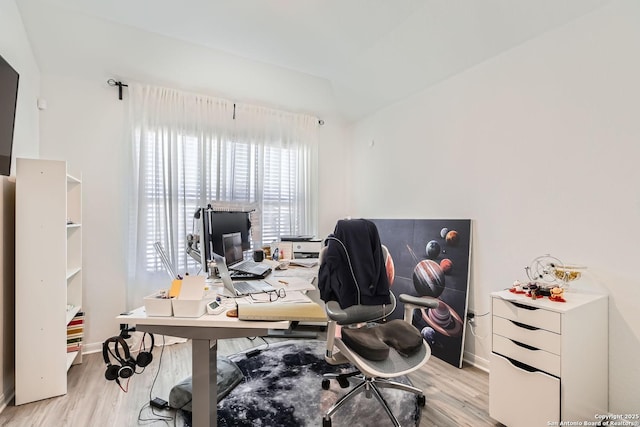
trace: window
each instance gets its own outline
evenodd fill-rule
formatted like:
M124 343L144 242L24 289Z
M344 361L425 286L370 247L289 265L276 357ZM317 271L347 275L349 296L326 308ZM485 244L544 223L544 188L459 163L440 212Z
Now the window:
M146 159L143 165L144 186L141 195L146 205L144 242L146 258L145 263L147 271L160 271L164 269L154 249L154 243L162 240L171 220L180 225L175 244L181 248L186 248L187 233L194 233L195 222L191 220L197 209L211 203L213 207L225 210L256 208L252 218L252 238L254 247L273 241L285 234L303 234L301 213L296 207L297 186L299 170L296 160L298 156L297 148L267 147L262 150L247 143L208 141L201 142L194 136L177 137L175 150L167 150L159 146L155 132L151 132L145 137L148 143L143 145L145 152L142 157ZM193 270L196 266L188 256L177 257L177 270ZM178 159L173 165L166 154L171 151L175 151ZM168 188L167 184L172 181L177 182L175 188ZM167 201L167 193L175 192L175 196ZM168 203L177 203L177 206L164 206ZM257 191L263 191L259 199L256 195ZM262 203L256 203L260 198Z
M317 119L253 106L237 106L224 100L183 93L167 89L130 85L130 100L133 168L131 194L130 259L131 283L129 301L143 297L145 292L141 287L150 287L161 278L166 282L165 269L153 245L159 241L178 274L187 271L194 275L200 266L186 254L187 234L197 233L194 212L210 203L215 208L252 210L252 238L254 247L273 241L283 234L316 234L315 174Z

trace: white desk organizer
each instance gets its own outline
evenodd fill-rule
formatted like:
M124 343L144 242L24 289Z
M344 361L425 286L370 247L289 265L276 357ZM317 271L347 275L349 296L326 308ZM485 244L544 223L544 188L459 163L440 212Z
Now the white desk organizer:
M171 299L174 317L187 317L196 318L202 316L206 311L206 304L212 299L205 299L205 280L204 276L185 276L182 281L180 293L177 298Z
M146 314L149 316L155 316L168 317L173 316L172 299L165 297L167 295L167 291L159 291L151 295L144 297L144 303Z

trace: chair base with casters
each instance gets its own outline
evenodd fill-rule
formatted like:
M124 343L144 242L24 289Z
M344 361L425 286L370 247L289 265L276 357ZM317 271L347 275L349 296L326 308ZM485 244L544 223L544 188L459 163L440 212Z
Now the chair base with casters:
M424 407L426 403L426 399L421 390L409 385L381 378L371 378L357 373L353 376L360 379L360 383L351 390L341 399L329 409L323 418L323 427L332 427L331 417L337 410L351 398L364 391L367 397L375 396L396 427L400 427L400 423L392 412L388 404L380 392L378 388L393 388L398 389L416 394L417 403L420 407ZM323 379L322 385L325 390L329 388L329 379Z
M337 303L330 301L326 305L329 320L327 334L327 351L324 359L330 364L337 365L351 363L357 368L355 372L336 374L324 374L321 387L326 390L330 388L330 379L336 379L342 388L346 388L350 386L349 378L355 379L357 383L350 391L329 408L323 418L323 427L331 427L331 417L347 402L355 396L363 392L367 398L375 397L396 427L400 426L399 422L381 393L380 388L386 388L397 389L415 394L417 403L421 408L425 405L426 399L422 391L416 387L392 380L416 370L427 362L431 354L430 348L424 340L416 352L408 356L402 355L394 348L390 348L388 355L384 360L374 360L368 359L359 354L346 344L341 337L336 337L336 331L339 325L344 325L363 322L372 319L382 319L391 313L395 307L395 297L393 303L386 306L353 306L343 310ZM421 298L400 294L399 298L405 305L404 320L410 323L413 310L417 308L436 308L438 304L437 300L430 298Z

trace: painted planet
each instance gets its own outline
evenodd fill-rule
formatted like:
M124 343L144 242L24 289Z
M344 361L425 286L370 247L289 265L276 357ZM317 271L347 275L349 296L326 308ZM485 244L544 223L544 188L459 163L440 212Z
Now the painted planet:
M450 230L446 235L445 239L447 244L452 246L456 246L458 242L459 239L458 232L454 230Z
M441 249L440 245L437 241L433 240L432 240L427 243L426 248L426 253L428 258L433 259L437 258L440 253Z
M395 278L395 267L393 259L390 253L387 253L387 255L385 263L386 270L389 283L390 287L393 283Z
M430 327L426 327L422 328L421 333L422 337L426 340L429 345L431 346L435 345L436 341L436 333L434 329Z
M412 278L415 290L419 296L439 297L445 289L445 275L438 263L428 259L419 262L414 269Z
M437 332L448 337L456 337L462 335L462 319L450 306L443 301L439 299L439 306L435 309L421 309L422 317L425 322Z
M440 232L440 235L443 239L446 238L447 232L448 234L449 229L445 227L446 228L442 228Z
M445 274L449 274L451 271L453 266L453 262L449 259L447 258L445 258L441 260L439 264L442 270Z

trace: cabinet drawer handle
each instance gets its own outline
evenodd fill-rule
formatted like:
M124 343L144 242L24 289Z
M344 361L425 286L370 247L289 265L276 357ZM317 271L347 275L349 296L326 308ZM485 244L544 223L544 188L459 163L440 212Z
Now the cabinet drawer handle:
M504 357L513 365L523 370L530 372L541 372L540 370L533 367L522 362L516 360L509 357L503 356Z
M557 378L559 377L553 374L544 371L519 361L512 358L499 353L493 353L500 356L507 360L511 365L522 370L532 373L540 373Z
M511 304L515 305L517 307L528 310L538 310L539 308L515 302L511 302Z
M540 328L535 327L511 320L512 323L517 326L528 330L539 330Z
M509 340L511 341L515 344L526 349L534 351L538 351L539 349L535 347L513 340Z

